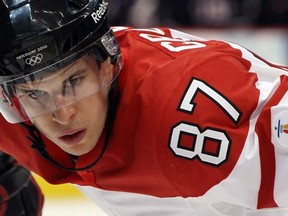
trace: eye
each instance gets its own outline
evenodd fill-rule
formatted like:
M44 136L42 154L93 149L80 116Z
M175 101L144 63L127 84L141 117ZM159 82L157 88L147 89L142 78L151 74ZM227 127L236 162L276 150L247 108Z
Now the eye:
M24 94L30 98L32 98L34 100L39 100L39 99L44 97L47 93L48 92L37 90L29 90L27 91L28 90L24 91Z
M83 80L84 80L85 76L80 74L77 74L77 73L69 77L67 81L68 81L67 84L68 86L73 87L80 85Z

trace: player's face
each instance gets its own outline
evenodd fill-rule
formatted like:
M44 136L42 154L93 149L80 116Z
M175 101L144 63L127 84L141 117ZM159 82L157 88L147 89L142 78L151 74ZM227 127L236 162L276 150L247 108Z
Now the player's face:
M39 131L67 153L78 156L86 153L92 150L97 143L103 130L106 120L108 104L108 97L109 87L104 83L109 83L113 77L113 68L107 59L99 68L95 60L88 56L84 56L79 60L71 65L55 73L48 78L49 82L41 81L40 84L36 82L32 84L37 91L30 96L34 99L39 95L40 99L44 95L51 100L53 100L54 106L58 104L60 108L54 111L32 119L33 124L40 130ZM97 89L100 86L107 86L100 91L96 91L92 94L77 101L64 106L60 106L67 100L84 91L94 92L93 88ZM31 106L31 102L25 104L22 100L23 106L27 114L32 113L36 106ZM63 88L63 80L65 80L65 90ZM66 90L68 85L70 90ZM29 89L32 89L30 83ZM67 94L75 94L72 96Z

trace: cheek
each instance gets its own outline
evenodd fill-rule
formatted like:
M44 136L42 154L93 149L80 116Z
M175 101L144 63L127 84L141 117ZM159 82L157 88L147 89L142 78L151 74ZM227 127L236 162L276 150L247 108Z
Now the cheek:
M90 117L96 120L96 122L100 120L101 119L106 119L107 112L108 108L108 92L106 92L106 89L105 89L95 94L89 101L88 99L89 104L86 104L85 107L86 113L94 114L91 116Z
M47 135L49 134L50 128L53 128L52 114L48 114L35 118L32 120L30 121L34 124L33 125L37 127L37 128L42 134Z

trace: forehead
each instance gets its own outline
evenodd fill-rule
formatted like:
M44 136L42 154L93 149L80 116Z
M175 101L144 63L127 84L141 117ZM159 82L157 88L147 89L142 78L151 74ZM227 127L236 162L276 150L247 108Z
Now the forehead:
M53 66L55 69L55 65L57 68L57 64L50 67L48 67L42 70L29 75L27 75L19 82L21 86L27 84L31 85L32 84L46 81L62 79L78 71L84 71L82 70L88 71L89 68L93 69L93 71L97 69L97 64L95 60L91 57L87 55L86 55L65 67L57 70L53 70Z

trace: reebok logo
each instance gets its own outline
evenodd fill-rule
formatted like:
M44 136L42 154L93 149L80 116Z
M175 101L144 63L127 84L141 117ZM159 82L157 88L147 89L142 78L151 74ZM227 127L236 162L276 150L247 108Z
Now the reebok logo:
M107 9L108 3L104 1L102 1L104 2L100 4L98 9L97 10L97 11L92 13L91 16L96 24L98 23L106 11Z

